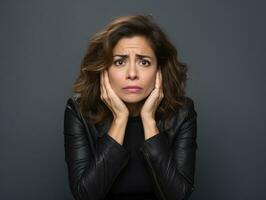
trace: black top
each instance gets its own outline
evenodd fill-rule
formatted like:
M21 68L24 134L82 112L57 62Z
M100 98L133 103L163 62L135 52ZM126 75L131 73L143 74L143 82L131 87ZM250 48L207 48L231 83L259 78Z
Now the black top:
M151 200L155 200L156 198L153 191L152 186L151 178L143 162L140 158L136 151L139 145L144 142L144 131L141 118L139 115L134 117L129 117L126 129L123 145L124 148L131 152L131 156L129 161L124 169L120 173L112 186L110 190L111 199L118 200L135 200L140 199Z

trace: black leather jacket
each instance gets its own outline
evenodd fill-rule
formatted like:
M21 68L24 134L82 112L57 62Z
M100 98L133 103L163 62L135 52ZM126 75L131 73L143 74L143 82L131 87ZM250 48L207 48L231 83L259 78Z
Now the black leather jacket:
M78 200L94 200L107 199L109 189L120 172L126 165L130 157L130 153L126 149L107 134L110 122L105 122L97 126L87 122L78 110L78 105L74 95L67 100L64 117L65 160L67 164L70 187L73 195ZM149 170L154 187L154 192L159 200L181 200L188 199L194 188L194 180L195 162L197 145L196 138L197 126L196 122L197 114L194 108L193 100L186 96L187 104L178 111L171 119L168 124L162 125L161 121L157 125L160 133L145 140L139 149L139 153L142 157L144 162Z

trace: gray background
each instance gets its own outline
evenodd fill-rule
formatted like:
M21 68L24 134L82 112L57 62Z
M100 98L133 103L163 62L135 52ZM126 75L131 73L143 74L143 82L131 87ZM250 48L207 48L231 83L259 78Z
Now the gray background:
M194 99L196 109L198 113L198 148L195 182L196 189L190 199L197 200L230 200L265 199L266 178L265 113L266 92L265 83L265 44L266 26L265 1L227 0L214 1L210 0L192 1L187 0L181 1L124 1L49 0L43 1L38 0L24 1L0 0L0 56L0 84L1 90L0 115L0 199L7 200L28 199L51 200L72 199L68 185L67 170L64 160L63 135L63 114L67 98L71 93L71 86L79 71L79 64L84 54L89 37L98 31L114 17L129 14L152 14L156 20L165 30L178 49L180 59L189 65L189 78L187 88L187 95Z

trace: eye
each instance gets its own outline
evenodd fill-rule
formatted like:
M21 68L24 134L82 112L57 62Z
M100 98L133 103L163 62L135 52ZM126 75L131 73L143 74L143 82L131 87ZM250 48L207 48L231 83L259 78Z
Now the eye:
M120 59L118 59L114 61L114 64L117 66L122 65L124 62L124 60Z
M148 60L142 59L140 62L141 64L145 66L145 65L148 66L150 65L150 62Z

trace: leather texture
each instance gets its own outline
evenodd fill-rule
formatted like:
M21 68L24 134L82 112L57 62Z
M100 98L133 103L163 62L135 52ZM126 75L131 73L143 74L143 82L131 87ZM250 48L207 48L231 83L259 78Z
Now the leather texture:
M126 165L130 158L131 153L107 134L111 121L106 121L96 125L86 121L79 111L79 106L76 100L78 97L72 96L67 101L64 114L64 137L65 159L68 169L69 182L72 194L76 200L107 200L109 191L113 183L120 172ZM197 135L197 113L194 108L194 101L190 98L186 96L186 104L176 112L168 123L158 122L157 126L159 130L159 134L151 137L144 141L138 148L138 152L147 168L153 183L154 191L158 200L185 200L189 198L194 188L194 180L196 152L198 146L196 141Z

